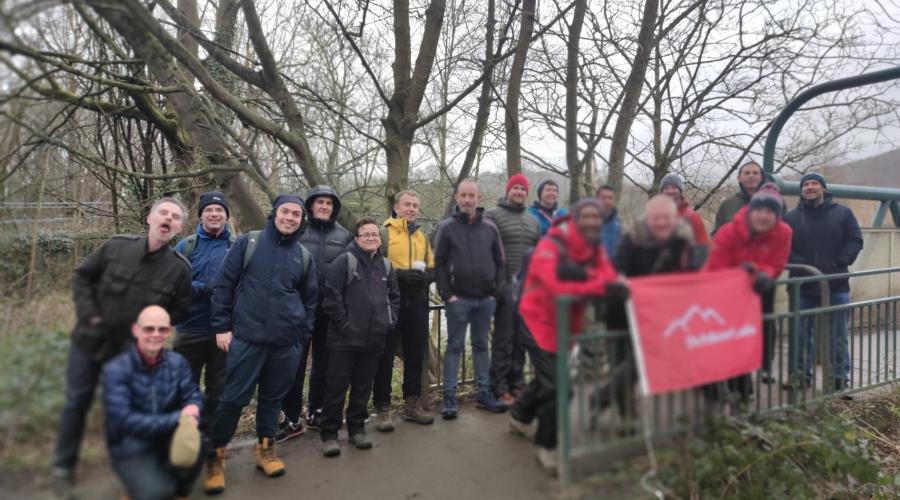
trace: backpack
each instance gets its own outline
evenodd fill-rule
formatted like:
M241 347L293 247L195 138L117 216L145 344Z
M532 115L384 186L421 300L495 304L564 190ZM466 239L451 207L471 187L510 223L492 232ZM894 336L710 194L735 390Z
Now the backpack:
M189 258L191 254L196 247L198 239L197 233L193 233L184 239L185 244L182 255L186 258L190 259ZM233 244L236 238L231 232L229 235L228 244L229 248Z
M261 230L255 230L247 233L248 241L243 258L243 264L242 269L245 270L249 264L258 242L259 237L262 232ZM298 242L297 245L300 250L300 256L295 258L295 262L300 265L305 274L305 272L308 268L311 257L312 259L310 252Z
M346 253L348 262L347 267L347 276L345 285L349 286L354 279L360 279L357 271L358 261L355 255L351 251ZM392 267L390 260L387 257L381 256L386 270L386 274L390 274Z

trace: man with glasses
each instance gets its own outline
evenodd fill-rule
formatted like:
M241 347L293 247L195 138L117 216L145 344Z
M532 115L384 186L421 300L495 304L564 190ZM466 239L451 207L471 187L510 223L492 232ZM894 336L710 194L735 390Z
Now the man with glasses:
M379 227L375 220L363 216L355 226L356 240L350 244L347 251L336 259L329 268L325 280L322 305L329 318L328 343L329 356L325 398L320 427L320 435L323 443L322 454L327 457L338 456L341 451L337 439L344 415L344 404L348 387L350 391L346 414L349 443L362 450L372 448L372 443L367 437L364 425L368 415L367 405L380 359L386 344L387 334L397 323L400 301L396 272L392 268L390 261L379 253L381 242Z
M158 305L167 310L174 321L181 321L186 317L191 305L191 271L189 262L168 245L173 237L181 232L184 209L180 202L172 198L161 198L154 202L146 218L149 230L145 236L114 236L87 257L75 270L72 283L76 314L76 325L73 331L66 374L66 395L60 421L52 474L54 490L61 496L69 496L72 485L87 413L90 408L103 364L131 344L130 327L142 309L149 305Z

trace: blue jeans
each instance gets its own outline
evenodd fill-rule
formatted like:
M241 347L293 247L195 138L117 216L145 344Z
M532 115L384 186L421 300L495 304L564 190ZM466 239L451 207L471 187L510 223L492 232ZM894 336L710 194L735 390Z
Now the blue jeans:
M832 367L832 378L837 379L849 380L851 365L849 354L848 323L848 311L845 310L828 314L830 318L830 330L827 334L830 342L828 353ZM812 379L812 370L814 363L814 317L807 317L804 321L803 332L805 336L806 348L805 359L801 359L801 367L805 368L805 372L808 379ZM820 296L800 296L800 309L803 310L821 306ZM849 292L835 292L830 294L830 306L849 304Z
M488 331L496 306L496 301L492 296L478 299L468 298L459 298L452 302L447 302L445 306L448 330L448 343L443 364L443 383L445 395L455 396L457 387L460 361L464 347L467 327L471 324L471 342L476 386L479 393L490 393L491 388L490 375L490 357L488 349Z

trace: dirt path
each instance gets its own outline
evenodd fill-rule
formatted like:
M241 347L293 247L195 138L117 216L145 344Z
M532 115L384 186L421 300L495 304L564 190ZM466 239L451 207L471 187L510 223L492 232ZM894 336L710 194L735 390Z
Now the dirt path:
M347 445L345 434L341 435L342 455L332 460L321 456L319 434L313 431L279 446L279 453L286 463L287 475L276 479L268 479L255 469L251 443L244 443L231 453L227 465L228 486L225 493L215 498L227 499L263 499L268 500L325 498L330 499L442 499L465 500L510 498L519 500L546 499L554 493L556 483L538 467L530 442L507 432L507 414L492 415L465 404L457 421L436 420L433 426L420 426L397 420L397 430L387 435L371 431L375 446L371 451L360 451ZM82 481L80 499L117 499L120 490L112 474L104 467ZM214 498L205 496L198 488L194 498Z

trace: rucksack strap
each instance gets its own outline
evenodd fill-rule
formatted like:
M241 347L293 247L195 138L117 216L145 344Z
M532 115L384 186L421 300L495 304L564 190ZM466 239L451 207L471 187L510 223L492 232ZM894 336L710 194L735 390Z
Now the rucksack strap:
M355 255L351 252L346 252L348 262L347 263L347 269L345 286L349 286L354 279L359 279L357 270L358 266L358 261ZM392 265L390 261L387 257L382 256L382 259L387 275L389 275L392 269Z
M196 246L198 237L196 233L190 235L185 238L185 245L183 251L183 255L188 259Z

